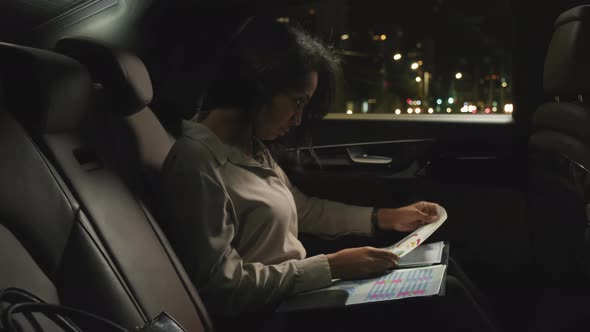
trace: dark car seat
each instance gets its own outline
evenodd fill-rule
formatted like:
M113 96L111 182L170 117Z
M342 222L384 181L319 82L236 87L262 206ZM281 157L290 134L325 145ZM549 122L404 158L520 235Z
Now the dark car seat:
M3 155L0 164L0 249L0 289L16 287L28 290L50 303L60 303L87 310L113 320L130 328L144 324L145 319L122 279L108 252L73 196L50 163L40 152L19 124L0 105L0 149ZM41 325L51 331L52 323L41 318Z
M99 103L102 108L101 112L106 112L123 119L129 132L130 142L120 142L134 145L127 148L127 152L133 151L141 168L148 172L159 172L168 152L174 143L174 139L166 131L149 107L153 94L150 76L143 62L135 55L129 52L95 40L77 37L68 37L60 40L56 43L55 51L77 60L88 69L94 82L100 90L100 98Z
M582 260L584 233L587 227L588 219L586 206L590 201L588 193L590 161L590 109L582 98L590 93L590 6L582 6L567 11L557 18L545 62L543 85L546 93L555 98L555 102L543 103L533 115L532 135L529 142L532 157L531 170L531 215L534 222L534 240L536 247L538 266L552 278L559 279L570 273L579 274Z
M55 50L78 61L88 69L92 77L97 95L98 113L104 126L98 130L102 133L108 132L107 144L113 163L123 175L127 183L148 205L151 212L158 216L158 221L162 224L162 214L160 210L160 171L166 157L174 142L174 138L164 128L149 106L153 95L150 76L141 59L128 51L92 39L76 37L66 37L57 42Z
M532 132L529 143L531 157L530 172L530 215L532 222L533 238L537 278L533 279L536 287L537 317L535 331L562 331L577 330L584 322L585 310L590 302L588 247L585 233L588 228L590 195L590 108L584 98L590 98L590 6L581 6L564 12L557 18L545 61L543 82L545 93L556 100L542 104L533 115Z
M111 151L116 145L106 128L100 108L94 108L95 94L90 76L80 64L68 57L47 51L7 44L0 44L0 68L6 78L6 101L17 118L29 132L65 180L99 238L103 240L105 250L109 253L129 296L133 300L142 319L154 317L162 311L167 311L190 331L210 330L211 326L206 312L197 293L156 222L143 202L126 184L125 178L113 162Z

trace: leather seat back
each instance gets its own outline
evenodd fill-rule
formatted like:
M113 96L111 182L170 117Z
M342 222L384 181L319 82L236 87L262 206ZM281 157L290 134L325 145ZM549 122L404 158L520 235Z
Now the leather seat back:
M91 76L78 62L60 54L29 48L4 44L0 46L0 56L7 54L19 54L11 59L7 80L13 82L21 78L19 74L34 64L36 68L27 79L28 85L47 87L33 90L25 84L12 85L6 100L17 106L24 97L33 100L24 103L23 110L16 115L63 177L80 205L80 209L87 217L110 256L130 299L135 303L144 322L164 311L168 312L189 331L211 330L208 317L194 288L151 214L142 201L127 185L125 178L112 158L112 148L117 146L109 132L109 127L103 115L94 105L94 91ZM86 98L77 98L79 94Z
M105 137L104 133L108 132L108 139L103 138L97 143L108 147L107 151L118 171L123 174L127 183L146 203L158 218L160 224L165 224L160 210L161 200L159 195L161 191L160 178L160 171L164 161L174 142L174 138L169 134L149 107L153 94L150 76L143 62L135 54L92 39L76 37L67 37L58 41L54 50L79 61L90 71L98 95L96 115L105 126L96 132L100 137Z
M581 265L585 230L587 223L586 205L590 198L586 193L590 166L590 109L584 101L585 96L590 97L590 16L590 6L582 6L566 11L557 18L545 61L543 81L545 93L556 100L542 104L534 114L532 124L532 134L529 141L531 156L531 192L531 219L536 223L533 225L538 265L547 267L545 272L558 279L563 277L566 272L576 273ZM546 261L552 261L551 267L547 266Z
M0 166L0 249L0 289L16 287L28 290L50 303L60 303L90 311L130 327L141 325L144 321L135 303L128 295L127 290L107 252L73 196L49 162L40 152L19 124L0 106L0 150L3 156ZM49 329L50 321L40 318L40 324Z

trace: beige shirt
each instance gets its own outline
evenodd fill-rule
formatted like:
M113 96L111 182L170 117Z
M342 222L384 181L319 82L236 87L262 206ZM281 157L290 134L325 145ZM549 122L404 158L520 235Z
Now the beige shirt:
M163 168L164 183L171 218L168 230L176 250L201 295L212 312L225 315L231 315L246 311L256 311L276 304L289 295L331 285L332 279L329 265L325 254L306 258L306 251L297 237L299 232L327 235L356 234L371 235L370 216L372 208L352 206L306 196L293 186L281 168L276 164L266 148L259 141L255 159L235 148L222 143L214 133L203 125L186 121L183 124L183 137L177 141L167 158Z

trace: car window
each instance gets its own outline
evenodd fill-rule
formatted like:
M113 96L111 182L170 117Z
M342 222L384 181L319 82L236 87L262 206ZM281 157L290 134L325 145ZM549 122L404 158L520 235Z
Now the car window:
M342 59L343 77L340 83L337 99L328 117L357 119L365 116L381 119L448 115L511 115L514 111L512 92L512 20L509 6L503 0L476 4L466 1L422 0L408 1L338 0L269 9L265 14L279 22L298 25L333 46Z

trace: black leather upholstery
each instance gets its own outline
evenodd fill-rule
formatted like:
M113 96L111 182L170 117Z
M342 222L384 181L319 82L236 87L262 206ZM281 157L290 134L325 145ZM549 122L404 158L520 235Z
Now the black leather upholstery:
M90 78L77 62L71 59L55 53L42 50L8 44L0 43L2 51L0 74L5 80L4 93L6 97L6 106L9 110L19 109L15 114L20 121L27 125L27 129L35 133L50 133L71 130L79 127L82 120L91 109L92 101L91 95L92 89Z
M2 202L2 215L9 228L21 237L21 241L34 257L38 258L38 263L48 276L54 277L67 243L75 217L77 207L73 206L62 193L60 188L45 165L44 161L27 139L23 138L23 133L18 126L5 124L0 132L0 144L2 144L3 158L0 164L0 175L2 179L0 189L0 202ZM2 113L0 121L10 123L7 114ZM27 168L22 165L32 165Z
M589 200L586 189L590 173L590 110L583 100L590 90L590 6L582 6L566 11L556 20L555 27L547 55L544 70L544 91L551 97L559 97L560 102L543 103L535 112L532 123L532 133L529 142L531 156L530 173L530 215L533 222L533 236L539 269L555 282L559 283L569 276L579 276L583 267L583 255L584 233L588 221L586 207Z
M0 245L0 289L8 287L20 287L33 292L48 302L61 303L89 310L131 327L142 324L143 320L138 309L128 295L115 269L88 224L84 225L84 216L75 200L52 167L34 145L20 125L4 111L0 109L0 149L3 155L0 164ZM78 280L74 284L65 280Z
M138 57L130 53L90 39L75 37L69 37L60 40L56 45L55 51L68 56L86 65L94 80L108 87L113 99L118 101L112 110L126 116L131 115L140 111L151 102L153 95L151 80L145 65Z
M151 215L140 199L126 184L125 178L115 166L116 160L111 157L112 151L119 143L110 131L107 119L93 107L77 109L81 114L71 115L80 121L71 122L69 116L73 108L51 104L51 108L41 102L38 108L31 107L27 109L27 116L20 116L17 108L11 108L25 127L32 131L33 137L64 178L100 241L127 297L127 301L132 303L143 321L156 316L162 311L167 311L189 331L210 330L208 317L195 290ZM62 90L63 85L51 85L39 96L22 84L12 84L13 74L25 70L32 62L41 68L50 68L45 73L57 73L67 79L68 74L78 78L80 92L85 96L87 90L93 92L92 81L88 72L77 62L62 55L0 43L0 59L5 54L13 54L15 49L27 55L11 58L11 63L0 63L0 71L10 66L9 77L5 84L11 92L5 98L14 106L19 104L15 96L25 96L51 102L65 93L72 93L69 89ZM61 130L49 130L48 126L37 126L38 119L47 115ZM48 80L43 74L29 76L29 84L35 85ZM65 284L76 283L65 274L59 280ZM76 242L71 245L82 249L86 243ZM94 271L92 266L84 268L86 272ZM150 98L141 98L141 105ZM69 71L61 71L67 65ZM69 115L63 117L62 111Z
M543 78L543 84L546 92L551 95L556 96L574 96L580 94L586 94L590 92L590 81L587 79L590 74L590 63L588 60L590 56L590 22L590 6L580 6L569 10L560 15L555 22L555 26L545 61L545 68Z
M88 68L95 84L100 87L100 112L110 112L115 109L117 116L111 119L113 132L120 140L120 149L119 155L126 158L125 163L133 165L134 172L139 167L150 173L147 178L154 178L161 168L165 158L173 144L174 140L166 131L148 105L152 97L152 88L150 78L146 68L142 61L136 56L128 52L94 40L76 37L69 37L59 40L56 46L56 51L75 59Z
M534 150L546 150L560 156L566 157L590 170L590 112L584 105L571 103L545 103L540 106L535 113L533 119L533 132L530 142Z
M544 75L544 89L549 95L556 96L574 96L580 94L586 94L590 93L590 81L588 78L590 75L590 36L590 6L581 6L569 10L560 15L556 20L552 39L549 46L545 62Z

